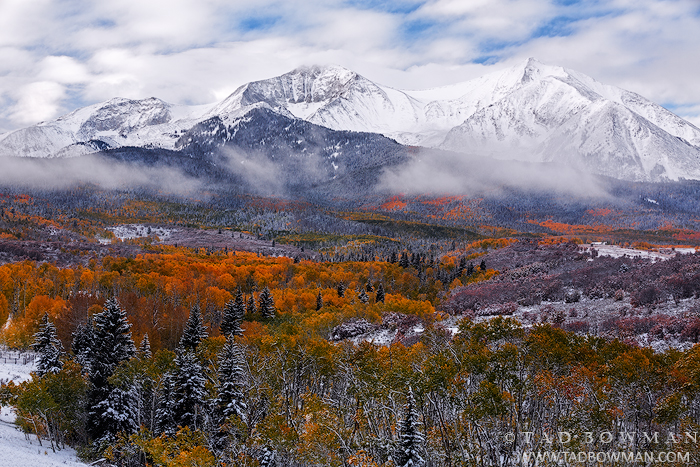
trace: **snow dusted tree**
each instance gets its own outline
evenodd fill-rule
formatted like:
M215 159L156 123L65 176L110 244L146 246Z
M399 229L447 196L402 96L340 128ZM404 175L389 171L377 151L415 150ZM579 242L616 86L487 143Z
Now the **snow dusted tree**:
M175 377L173 372L166 372L162 377L158 394L158 398L157 407L155 415L155 422L157 433L163 433L167 435L173 435L177 430L177 425L175 421Z
M136 386L129 386L123 387L110 387L107 396L104 400L100 401L93 407L91 412L95 412L99 414L103 434L100 440L111 442L116 434L123 432L128 434L133 433L138 429L138 417L137 413L139 405L139 397Z
M254 315L257 311L257 307L256 307L254 295L251 292L251 295L248 300L246 310L249 315Z
M233 338L229 336L219 356L217 395L212 402L213 418L217 431L214 437L213 443L217 450L221 452L228 451L228 455L235 457L235 443L230 442L234 440L241 440L245 435L242 423L246 423L246 413L247 405L245 401L246 371L245 359L241 348L234 342Z
M146 359L151 359L152 355L150 343L147 332L143 337L140 345L138 350L138 354L139 358Z
M199 306L195 305L191 310L187 323L179 344L182 348L195 350L202 340L207 337L207 333L204 327Z
M217 389L218 394L215 402L219 423L220 424L228 418L232 416L237 416L244 419L246 406L244 393L245 385L245 361L243 353L240 347L229 336L219 356L218 384Z
M261 314L264 319L271 319L275 317L276 311L273 298L270 291L266 286L260 294L259 299L259 309Z
M422 456L423 451L424 437L420 430L421 426L420 420L412 390L410 387L407 402L404 408L404 417L400 424L400 434L399 445L395 457L397 467L421 467L425 466L425 461Z
M266 445L262 450L261 455L259 461L259 467L276 467L276 451Z
M364 289L361 289L359 295L358 293L358 298L363 304L367 304L369 301L369 297L365 291Z
M382 283L380 283L377 288L376 294L375 297L375 303L379 303L380 302L384 303L385 299L385 293L384 288Z
M174 387L173 410L174 420L176 424L183 427L188 426L193 429L197 429L203 415L203 407L206 393L205 390L205 378L202 366L197 359L193 350L178 348L175 362L177 369L174 378Z
M46 312L42 319L39 330L34 336L34 341L31 348L37 353L37 368L36 373L40 377L48 373L58 373L63 365L60 359L64 350L61 343L56 336L56 328L50 320Z
M220 333L225 336L234 335L242 335L243 331L240 327L243 321L245 313L245 305L241 289L239 288L234 300L227 303L224 308L222 322L220 326Z
M134 357L136 350L131 336L130 325L126 318L126 314L115 299L110 299L105 304L102 312L94 315L94 341L91 346L91 353L89 364L89 377L92 387L88 396L88 431L91 437L97 440L116 433L114 428L123 426L129 416L127 412L119 413L126 408L121 403L128 396L112 392L116 389L108 382L119 363ZM107 415L108 410L116 413Z
M71 350L75 356L75 360L79 363L84 371L89 373L89 368L90 356L92 355L91 346L95 340L93 323L91 318L89 318L85 324L79 324L76 330L72 334Z

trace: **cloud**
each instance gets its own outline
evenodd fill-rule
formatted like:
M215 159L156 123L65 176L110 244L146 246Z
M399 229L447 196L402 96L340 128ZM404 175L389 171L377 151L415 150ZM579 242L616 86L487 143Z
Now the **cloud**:
M36 189L60 189L69 188L77 184L93 184L105 189L128 189L133 188L157 190L165 194L187 195L200 192L203 188L201 182L185 175L179 170L169 167L145 167L140 165L123 163L98 156L84 156L75 158L47 159L23 158L0 158L2 169L0 173L0 186L30 187Z
M628 88L660 103L668 103L685 110L700 104L700 65L694 58L700 41L700 7L696 0L612 0L608 2L573 2L529 0L384 0L257 0L231 2L227 0L115 0L107 2L85 2L78 0L3 0L0 9L0 132L56 117L75 108L114 97L142 98L155 96L173 103L203 104L220 100L245 82L275 76L307 63L338 63L385 85L407 89L434 87L473 78L534 56L543 62L573 68L606 83Z
M450 195L500 195L503 189L517 189L529 191L542 191L574 195L578 197L600 197L607 196L596 177L568 166L543 163L530 163L512 160L497 160L444 151L424 150L415 156L413 160L403 165L385 170L380 181L380 187L392 193Z
M60 103L65 95L65 87L56 82L48 81L39 81L22 86L16 93L16 102L10 115L15 120L20 123L29 124L48 119L54 116L60 107Z

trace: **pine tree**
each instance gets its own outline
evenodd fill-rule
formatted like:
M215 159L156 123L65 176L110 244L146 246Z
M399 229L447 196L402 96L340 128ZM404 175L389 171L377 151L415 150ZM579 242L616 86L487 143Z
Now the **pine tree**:
M403 251L401 255L399 262L399 266L403 268L408 268L410 265L409 259L406 251Z
M178 427L175 421L175 377L173 372L166 372L163 376L161 380L160 388L158 392L158 401L155 416L155 421L157 433L163 433L167 435L174 435Z
M97 414L100 419L100 423L103 429L103 434L98 440L102 442L106 441L111 443L116 435L122 433L130 434L135 432L138 428L137 412L139 404L138 401L139 397L135 386L119 387L110 386L105 399L100 401L92 407L91 412Z
M241 289L239 288L236 295L235 300L229 301L224 308L222 322L220 326L220 331L222 335L226 336L230 335L239 336L243 334L241 327L245 313L245 305Z
M474 272L474 268L475 270L473 263L469 263L468 267L467 268L467 276L471 276Z
M214 401L215 417L215 421L219 427L221 438L225 437L226 431L221 428L229 417L235 416L245 422L245 411L247 407L245 400L245 360L242 350L229 336L219 356L218 382L217 389L217 396Z
M256 307L254 295L251 292L251 295L248 300L246 310L249 315L254 315L257 311L257 307Z
M193 350L182 348L178 348L175 361L177 368L174 378L173 414L175 423L180 426L189 426L193 429L197 429L203 414L203 408L205 396L205 376L201 365L197 359Z
M344 297L345 291L345 285L341 282L337 284L337 293L338 297Z
M182 348L195 350L202 340L207 337L207 333L204 327L199 306L195 305L191 310L187 323L179 344Z
M323 302L323 298L321 294L321 291L319 291L316 298L316 311L320 311L324 304Z
M367 293L370 293L374 291L374 288L372 284L370 279L368 277L366 284L365 289Z
M140 358L147 359L151 359L152 355L150 343L147 332L143 337L140 345L138 350L138 354Z
M56 336L56 328L50 320L46 312L42 319L39 330L34 336L34 341L31 348L37 353L36 373L40 377L48 373L59 373L63 365L60 359L63 352L63 346Z
M273 298L268 287L265 287L260 294L259 299L259 307L260 313L264 319L271 319L275 317L276 311Z
M358 298L363 304L367 304L369 300L369 298L367 294L363 288L359 293Z
M79 324L75 331L72 334L71 350L75 356L75 360L80 364L83 370L88 373L90 372L89 366L90 358L92 354L91 347L95 340L93 323L91 318L89 318L85 324Z
M486 271L486 265L485 260L482 260L479 267L481 271Z
M382 283L381 282L378 286L375 298L375 303L379 303L380 302L384 303L385 299L385 293L384 288Z
M101 439L117 434L113 430L120 425L114 423L113 418L105 417L104 410L111 409L104 404L116 404L124 399L121 394L113 393L114 388L108 381L119 363L134 357L136 350L131 336L130 325L126 318L126 314L115 299L110 299L105 304L102 312L94 315L94 341L91 347L91 354L89 364L89 377L92 387L88 396L88 432L93 439ZM115 417L128 417L128 414L121 413Z
M463 258L460 258L459 264L457 269L456 274L458 277L462 275L464 272L466 268L466 258L462 257Z
M271 447L265 446L262 451L259 461L259 467L274 467L277 465L276 460L276 452Z
M397 450L395 458L397 467L421 467L425 466L425 461L422 456L423 451L424 437L420 430L421 425L413 393L410 387L405 407L404 408L404 417L400 424L400 433L399 446Z

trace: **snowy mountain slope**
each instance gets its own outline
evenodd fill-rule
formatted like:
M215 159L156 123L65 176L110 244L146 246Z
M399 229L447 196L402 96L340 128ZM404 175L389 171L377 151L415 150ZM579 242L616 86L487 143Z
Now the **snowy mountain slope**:
M63 157L84 155L111 147L134 146L140 147L147 146L172 148L178 136L178 132L192 127L209 106L175 106L155 98L135 100L116 98L108 101L79 109L51 122L43 122L33 126L0 135L0 156L33 157Z
M299 118L335 130L343 130L372 132L384 134L415 127L420 122L421 104L403 92L380 86L349 70L336 66L319 67L315 66L300 68L278 77L246 84L242 86L208 113L208 117L219 116L224 120L232 120L240 116L250 106L263 103L282 115Z
M547 66L530 59L522 70L522 79L498 100L478 110L449 132L441 147L458 151L468 148L470 152L490 155L497 158L527 160L534 162L558 162L572 164L591 172L629 180L656 180L686 178L700 179L700 130L661 107L633 93L597 82L587 76L558 67Z
M700 129L637 94L600 83L581 73L529 59L516 66L461 83L427 90L401 91L377 84L352 71L337 66L303 67L277 77L245 84L221 102L213 105L193 107L171 105L155 98L140 100L115 99L79 109L52 122L45 122L0 136L0 156L65 157L84 155L110 148L134 147L184 150L182 136L205 122L214 121L227 131L233 131L254 112L264 109L285 118L275 121L300 120L333 130L379 133L405 145L416 145L533 162L561 162L574 165L592 172L630 180L700 178ZM203 143L206 135L200 131L197 137L199 145L220 146L214 139L222 137L220 129L211 128L211 142ZM285 133L288 123L279 128L265 128L274 133Z

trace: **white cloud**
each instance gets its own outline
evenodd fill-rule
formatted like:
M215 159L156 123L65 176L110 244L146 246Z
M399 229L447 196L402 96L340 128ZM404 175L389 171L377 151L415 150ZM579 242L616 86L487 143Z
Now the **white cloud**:
M19 89L16 95L16 103L11 112L11 117L18 122L24 124L29 124L52 118L57 112L60 106L61 101L65 95L65 88L61 85L57 83L48 81L41 81L28 84Z
M119 96L133 98L156 96L173 103L210 103L224 98L244 82L275 76L307 63L338 63L385 85L407 89L433 87L466 80L534 56L546 63L561 65L580 71L606 83L622 86L662 104L669 103L685 110L700 104L700 66L695 59L700 41L700 8L696 0L616 0L568 5L538 0L427 0L416 11L407 12L405 3L384 2L379 8L358 7L341 0L248 0L115 0L107 2L86 2L78 0L2 0L0 8L0 126L9 129L55 117L78 106ZM567 16L568 35L532 38L548 22ZM490 55L499 63L489 65L472 62Z

